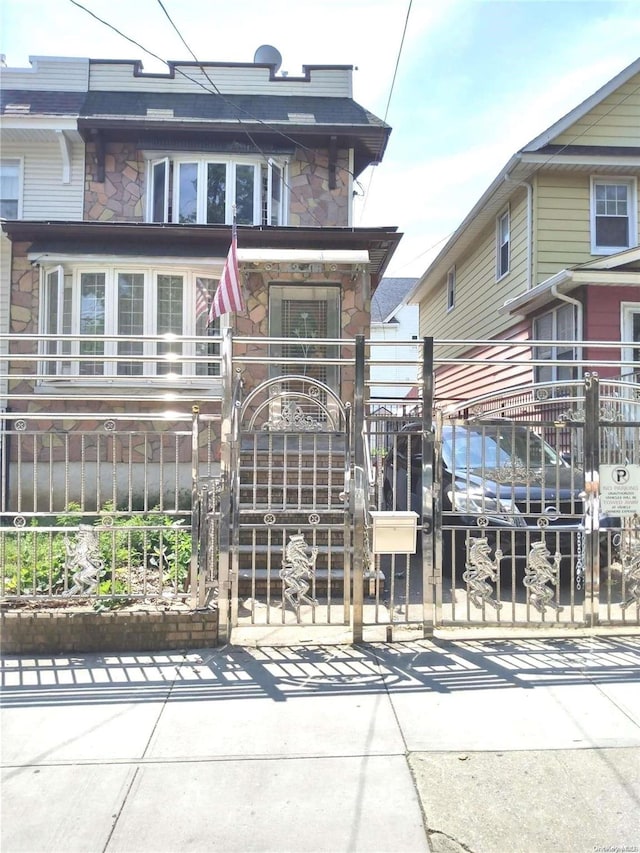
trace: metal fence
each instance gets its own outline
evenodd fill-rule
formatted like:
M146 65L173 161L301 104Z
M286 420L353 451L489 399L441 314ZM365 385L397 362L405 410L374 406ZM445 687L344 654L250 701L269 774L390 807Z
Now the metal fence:
M342 529L327 557L329 566L342 565L345 551L353 558L341 576L340 621L349 613L356 640L367 625L418 626L427 631L438 625L637 624L640 604L638 515L627 515L609 528L591 575L579 577L589 538L572 534L569 545L550 540L537 576L525 586L526 557L541 538L541 529L558 511L572 528L584 523L585 457L585 374L621 375L599 381L598 464L638 464L640 457L638 378L626 373L632 365L619 360L620 342L598 342L598 350L612 353L608 362L574 362L576 377L571 383L545 383L454 401L438 397L438 370L478 368L476 360L449 355L457 345L492 347L489 341L448 341L402 342L402 351L416 350L401 366L412 378L383 385L375 375L398 342L323 340L324 359L283 358L285 340L234 337L227 330L200 353L193 338L171 343L171 369L158 370L158 358L125 354L105 376L96 375L96 353L50 336L5 335L8 352L0 436L0 595L5 604L93 603L97 608L137 602L180 603L189 607L222 606L228 630L238 623L239 577L252 577L250 624L259 623L255 603L260 597L251 567L265 557L282 606L281 571L287 543L259 531L264 514L287 501L273 499L278 478L270 473L259 501L246 464L230 454L237 411L258 387L272 385L287 396L286 382L330 363L339 379L339 398L351 415ZM564 463L572 473L570 510L544 492L536 505L534 483L524 482L524 512L515 497L519 467L532 468L533 439L529 438L525 455L508 461L502 482L512 489L512 517L528 526L520 542L514 527L495 536L487 502L465 515L444 501L447 490L442 456L448 433L454 430L476 428L484 445L491 430L507 421L548 442L557 455L556 480ZM418 512L418 553L373 553L370 511L399 509ZM498 365L513 364L515 356L505 357L509 342L496 342L496 358L485 365L488 377ZM59 352L74 351L73 373L62 376L51 367ZM495 484L495 468L483 457L474 476ZM517 341L518 357L533 378L536 363ZM558 584L543 584L540 573L552 571L559 552ZM261 451L260 426L252 432L254 463ZM485 538L490 549L481 566L477 539ZM403 481L397 483L403 455L409 461ZM242 489L256 505L240 507ZM309 607L309 621L316 624L320 610ZM299 478L294 503L300 499L305 478ZM300 507L289 505L289 522ZM470 502L468 491L455 500ZM567 363L544 361L545 367Z

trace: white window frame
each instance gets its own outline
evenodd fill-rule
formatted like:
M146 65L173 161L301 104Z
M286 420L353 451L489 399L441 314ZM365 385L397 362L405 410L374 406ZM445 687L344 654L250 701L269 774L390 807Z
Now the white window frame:
M157 222L154 218L154 202L155 198L154 193L155 187L154 174L157 167L164 165L165 169L164 182L163 217L160 221L164 223L168 222L169 214L169 190L170 162L168 157L148 161L147 178L149 189L147 193L146 216L146 221L150 223Z
M632 176L615 176L593 175L590 181L590 221L591 243L591 255L605 255L618 253L636 245L638 241L637 203L637 179ZM627 190L628 224L628 246L608 246L598 244L596 232L596 200L595 196L596 186L602 184L613 186L625 186Z
M254 170L253 207L253 225L272 225L273 182L273 167L280 169L282 185L278 225L286 225L288 221L288 196L285 191L288 175L288 160L270 157L266 159L247 156L234 156L198 153L148 158L147 166L146 220L153 223L154 193L154 170L160 163L166 163L165 181L164 221L179 224L180 196L180 169L182 165L193 164L196 168L197 191L196 206L196 224L231 224L233 219L233 206L235 202L236 172L238 166L251 166ZM206 223L207 201L206 196L207 170L209 164L220 164L225 166L227 191L225 201L225 223ZM268 169L266 208L263 204L262 194L263 190L262 180L264 168ZM266 221L262 221L265 210Z
M454 264L447 273L446 302L446 309L447 313L453 310L455 306L456 296L456 268Z
M182 311L183 322L182 337L196 337L196 323L197 279L210 279L213 292L220 277L220 269L214 268L131 264L68 262L41 266L40 275L40 304L43 308L40 316L39 327L42 334L63 334L63 292L65 278L72 277L72 305L71 334L75 338L58 341L43 341L40 348L41 354L58 355L60 359L43 361L39 365L40 385L73 381L77 386L114 385L147 385L150 377L162 378L168 385L203 384L205 375L195 376L197 364L187 360L196 354L200 341L182 341L182 372L161 374L156 369L157 363L165 360L156 348L159 341L151 339L156 334L157 308L157 282L159 276L179 276L183 278ZM142 355L150 359L143 362L142 374L118 374L118 361L102 357L118 357L118 286L120 274L142 274L144 278L144 326ZM79 361L73 359L80 353L80 303L82 276L88 274L105 275L104 337L103 352L91 360L103 363L103 374L81 374ZM57 330L52 331L49 321L49 278L52 274L58 276ZM51 363L56 364L56 373L49 373ZM119 361L126 362L128 357L122 354ZM202 336L203 343L208 336Z
M640 302L621 302L620 306L621 314L621 342L626 343L633 342L633 320L635 315L640 315ZM631 375L635 373L640 373L640 351L631 348L622 346L622 360L626 363L621 372L622 375Z
M559 349L573 351L573 359L566 359L567 365L570 365L576 361L578 354L575 344L578 339L579 333L577 327L578 313L574 305L566 302L532 319L532 342L534 346L534 356L536 360L546 360L539 355L540 347L535 344L539 340L548 340L554 342L549 348L548 361L560 361L558 354ZM558 321L560 312L572 312L573 338L558 338ZM539 337L536 330L536 324L547 318L551 318L552 335L548 337ZM553 364L549 366L551 370L551 377L550 382L559 383L572 380L566 377L558 377L559 369L565 365ZM534 372L536 382L540 381L538 375L538 370L542 365L535 363ZM577 365L573 364L574 379L577 374L578 370Z
M23 215L23 200L24 178L24 157L2 157L0 160L0 165L16 165L18 172L18 183L17 210L15 220L21 219ZM1 198L0 200L13 200L13 198L9 199Z
M496 217L496 281L500 280L510 273L511 266L511 223L510 208L508 207ZM502 248L506 243L507 249L506 268L502 269ZM502 224L505 219L507 223L507 239L503 241Z
M330 338L340 337L341 309L342 292L340 285L328 282L318 283L301 288L294 283L282 283L274 282L269 285L269 337L291 340L291 345L295 346L296 337L287 335L283 325L284 321L282 307L284 302L318 302L326 305L328 330ZM335 364L327 364L325 383L336 390L340 387L340 370ZM279 358L283 358L283 351L287 351L287 344L272 344L270 348L270 355ZM329 361L338 357L334 347L319 345L322 352L322 357ZM286 376L288 367L272 365L271 376L281 375ZM315 337L313 329L307 337ZM305 361L305 356L301 356L301 361Z

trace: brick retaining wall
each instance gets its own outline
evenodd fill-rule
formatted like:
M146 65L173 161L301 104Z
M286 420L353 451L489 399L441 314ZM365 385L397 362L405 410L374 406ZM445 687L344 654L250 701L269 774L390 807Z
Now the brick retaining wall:
M1 645L4 654L91 652L156 651L201 648L217 645L218 611L195 611L131 612L127 611L97 612L88 609L69 611L42 611L10 610L0 613Z

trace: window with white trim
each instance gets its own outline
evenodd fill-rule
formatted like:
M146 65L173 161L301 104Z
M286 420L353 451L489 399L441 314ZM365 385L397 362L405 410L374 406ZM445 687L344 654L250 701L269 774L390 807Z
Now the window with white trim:
M621 340L626 343L640 345L640 302L634 303L629 303L623 302L621 305ZM636 346L625 346L622 351L622 359L625 363L625 367L621 370L623 374L633 374L640 382L640 347Z
M150 161L148 166L147 221L187 224L231 224L235 204L237 224L242 225L286 225L285 197L286 163L272 159L230 158L197 155L189 157L166 157Z
M534 347L534 356L535 360L563 361L574 362L576 358L576 349L573 344L577 336L575 307L570 304L564 304L556 309L533 319L533 338L537 341L546 341L546 345ZM577 370L574 364L553 364L548 365L540 364L535 365L535 382L542 382L569 381L577 377Z
M41 352L48 357L42 363L40 372L49 378L84 377L92 381L118 376L140 381L151 376L165 376L168 380L187 375L193 376L219 375L219 363L206 361L201 357L217 355L218 344L211 342L181 342L180 337L197 335L205 338L219 333L219 321L207 326L209 306L218 281L196 271L178 271L122 266L59 265L43 270L41 331L47 335L71 335L72 339L44 341ZM154 336L164 336L166 340L148 340ZM188 360L195 356L199 357L195 363Z
M447 293L446 297L447 303L447 312L451 311L455 306L456 276L456 269L454 265L447 273Z
M2 159L0 162L0 218L5 219L18 219L21 214L21 193L20 189L21 179L21 162L17 159Z
M496 278L500 279L508 273L510 268L510 215L509 210L505 210L497 219L496 240Z
M638 240L637 223L637 190L635 178L616 178L592 177L591 182L591 254L611 254L637 245Z
M334 388L338 389L338 368L326 362L337 357L336 348L315 342L315 340L340 338L340 321L341 291L338 285L315 285L302 287L290 284L271 284L269 288L269 333L271 337L291 339L291 343L271 345L271 354L278 357L299 359L299 363L286 365L272 370L279 375L295 374L309 376Z

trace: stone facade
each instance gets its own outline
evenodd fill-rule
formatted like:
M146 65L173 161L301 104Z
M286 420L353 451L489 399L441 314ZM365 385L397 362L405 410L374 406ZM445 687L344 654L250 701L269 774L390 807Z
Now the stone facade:
M38 306L39 302L38 289L39 280L38 269L32 265L27 256L27 252L30 244L15 243L12 248L11 299L11 332L20 334L24 333L31 334L38 333Z
M346 345L357 335L369 336L370 300L363 282L368 273L353 272L352 268L343 267L321 272L290 272L284 264L277 270L265 270L265 265L255 264L253 269L243 269L246 304L246 312L234 317L235 351L239 358L250 356L254 358L266 357L269 353L268 349L269 327L269 287L273 284L299 284L300 291L314 286L339 285L341 294L341 333ZM269 366L256 363L243 373L245 391L255 387L269 376ZM342 368L339 394L347 401L353 394L353 371L349 368ZM244 337L265 338L265 343L242 343ZM354 353L352 349L346 350L343 346L341 357L348 357Z
M344 227L349 225L350 187L347 151L338 152L335 173L336 189L330 189L329 153L325 150L297 149L295 157L290 164L289 172L290 202L289 225L299 227L327 226L332 227Z
M338 151L335 172L335 188L330 190L330 172L329 155L327 150L298 149L290 162L288 183L289 189L289 225L298 227L337 226L349 226L350 188L347 151ZM95 143L89 142L86 147L85 203L85 219L93 221L120 221L137 222L145 220L145 161L142 151L132 142L106 144L104 182L97 182L98 164Z
M86 147L85 162L86 167L85 184L85 219L93 221L118 221L139 222L144 220L145 161L142 154L133 142L117 143L107 143L105 155L105 182L97 182L98 164L95 143L88 142Z

